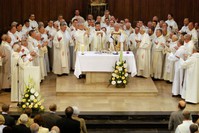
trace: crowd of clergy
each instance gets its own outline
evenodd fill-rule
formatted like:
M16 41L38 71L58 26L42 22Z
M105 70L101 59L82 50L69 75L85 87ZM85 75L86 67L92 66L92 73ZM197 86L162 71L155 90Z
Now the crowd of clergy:
M199 53L197 53L199 33L199 27L198 23L191 22L188 18L184 18L184 24L180 29L172 14L168 14L166 21L160 20L155 15L146 25L141 21L136 21L135 27L133 28L128 18L119 21L106 10L103 16L97 16L95 20L92 14L88 14L86 20L81 16L79 10L75 10L75 15L68 24L67 24L62 15L59 15L57 21L49 20L48 25L45 27L43 22L36 22L34 13L30 15L29 19L25 20L23 24L16 22L12 23L7 33L2 35L2 40L0 48L0 72L2 80L0 82L0 88L5 89L10 88L17 89L17 79L23 80L23 76L19 76L23 71L24 66L39 66L40 70L41 80L44 80L48 73L51 71L59 76L64 75L68 75L70 71L75 69L76 52L81 51L132 51L136 60L137 72L137 76L141 76L146 78L151 77L158 80L164 80L172 83L172 93L174 97L179 95L188 102L195 103L199 103ZM11 93L11 101L17 101L14 98L15 93Z

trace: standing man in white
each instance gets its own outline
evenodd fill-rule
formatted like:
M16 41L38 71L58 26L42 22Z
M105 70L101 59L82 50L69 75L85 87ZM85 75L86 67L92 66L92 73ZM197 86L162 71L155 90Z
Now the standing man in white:
M54 47L54 56L53 67L53 71L54 73L59 75L64 74L69 74L70 72L70 56L69 47L71 40L72 40L70 35L67 30L67 26L66 22L61 22L60 25L60 29L56 34L53 41Z

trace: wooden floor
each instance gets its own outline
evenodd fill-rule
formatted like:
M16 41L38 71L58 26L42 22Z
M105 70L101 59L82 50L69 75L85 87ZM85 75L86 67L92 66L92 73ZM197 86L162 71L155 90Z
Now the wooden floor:
M56 91L58 95L77 96L118 96L118 97L122 96L126 97L137 96L147 96L151 95L156 96L158 95L158 91L154 83L151 78L136 78L138 77L133 78L129 78L129 82L125 88L115 88L115 86L109 84L109 76L105 81L107 82L97 83L91 83L87 84L85 80L86 79L78 79L74 76L72 75L67 76L57 77L56 82Z
M72 106L74 105L79 107L82 112L139 112L143 112L147 111L148 112L157 111L161 112L162 111L173 111L177 109L177 104L180 98L172 97L171 94L171 84L169 84L164 81L154 81L155 85L158 91L156 95L128 95L130 96L122 95L106 95L104 92L104 95L90 95L92 94L86 95L57 95L56 90L56 80L57 76L53 74L49 74L41 85L41 94L45 100L43 104L48 111L48 106L52 103L56 103L58 106L58 111L64 111L67 106ZM57 82L61 86L66 83L70 84L71 88L65 88L71 90L74 86L78 86L76 82L83 82L83 79L77 79L71 74L67 76L60 77L61 80ZM15 103L10 103L10 93L4 92L0 94L0 104L5 103L11 104L11 111L17 111L18 109ZM187 110L192 111L199 111L199 104L195 105L196 104L187 104ZM136 85L146 85L146 82L141 82ZM145 79L136 77L136 81L140 81ZM152 86L148 85L146 86L150 89L154 85L150 83ZM86 86L83 84L80 85L82 89ZM92 88L96 90L96 86ZM69 79L65 81L63 79Z

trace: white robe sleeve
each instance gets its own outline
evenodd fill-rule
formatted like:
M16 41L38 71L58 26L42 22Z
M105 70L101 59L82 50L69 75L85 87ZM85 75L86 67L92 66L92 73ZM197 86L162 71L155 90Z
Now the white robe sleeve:
M180 64L181 68L185 69L191 66L194 62L192 61L194 61L190 56L185 62L181 57L180 60Z
M58 39L59 34L58 31L53 40L53 44L55 47L56 48L60 48L60 41L59 43Z

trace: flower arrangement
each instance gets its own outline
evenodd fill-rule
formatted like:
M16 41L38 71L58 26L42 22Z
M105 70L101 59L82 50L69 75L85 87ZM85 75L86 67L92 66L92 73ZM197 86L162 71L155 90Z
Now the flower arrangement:
M33 79L30 78L28 83L29 84L25 86L24 94L22 99L21 106L21 107L23 110L27 108L31 108L33 111L40 112L44 111L44 106L42 106L42 104L43 100L41 100L41 96L40 95L35 88L34 89L35 84L33 80Z
M128 76L127 65L126 61L123 60L123 53L121 50L120 55L120 59L118 62L117 60L115 64L114 71L112 73L110 81L110 84L114 85L118 88L123 88L127 85L128 81Z

